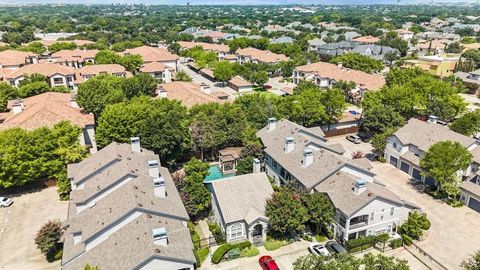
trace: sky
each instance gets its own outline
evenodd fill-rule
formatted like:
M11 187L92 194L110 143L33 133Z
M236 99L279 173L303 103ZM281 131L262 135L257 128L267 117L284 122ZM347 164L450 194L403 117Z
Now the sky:
M235 5L254 5L277 4L281 5L294 4L392 4L396 3L396 0L214 0L216 1L208 0L7 0L0 0L0 3L11 4L49 4L54 3L77 4L104 4L119 3L123 4L134 3L159 4L184 4L189 1L191 4L200 5L222 4L226 5L230 4ZM432 0L402 0L401 3L430 3ZM434 0L434 2L474 2L477 0Z

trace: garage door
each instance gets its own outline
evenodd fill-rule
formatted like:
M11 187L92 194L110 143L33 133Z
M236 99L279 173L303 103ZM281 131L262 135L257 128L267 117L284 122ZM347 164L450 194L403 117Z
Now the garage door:
M401 164L401 165L400 169L408 174L409 172L409 168L410 168L409 164L402 161Z
M424 183L427 185L433 186L434 184L435 186L435 180L431 177L425 177Z
M415 179L420 181L421 179L421 174L420 170L419 170L415 168L413 168L412 173L412 177Z
M477 200L471 197L470 198L468 206L469 207L478 212L480 212L480 201Z
M392 156L390 156L390 164L396 167L397 167L398 161L398 159Z

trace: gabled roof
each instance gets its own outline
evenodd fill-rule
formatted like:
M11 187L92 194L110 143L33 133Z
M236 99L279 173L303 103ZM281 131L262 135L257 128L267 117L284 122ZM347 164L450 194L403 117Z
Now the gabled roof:
M23 66L15 70L13 70L5 75L5 79L13 80L26 75L37 74L41 74L48 77L58 74L65 76L71 75L72 77L75 73L75 69L72 67L52 63L44 62L46 63L31 64Z
M9 66L22 65L26 63L26 58L37 56L32 52L25 52L13 50L6 50L0 52L0 65L5 66Z
M433 123L430 123L413 118L411 118L405 126L396 131L393 135L397 137L403 145L415 145L421 150L425 152L435 143L448 140L458 142L467 148L476 142L474 138L452 131L448 127Z
M2 114L4 121L0 125L0 129L12 128L16 127L29 130L36 129L42 127L50 127L62 121L69 121L82 128L88 125L94 125L94 116L91 114L84 114L81 109L72 107L71 104L71 95L67 93L47 92L38 95L23 99L24 109L20 112L16 114L12 112ZM9 102L8 107L10 110L12 107L12 102Z
M361 36L353 39L352 40L356 42L363 43L378 43L379 41L379 39L375 37L371 36Z
M290 58L282 54L277 54L267 50L268 51L261 50L254 48L248 47L250 48L238 49L236 52L237 55L250 57L261 62L269 63L273 63L281 61L288 61L291 59Z
M179 56L175 54L170 53L166 48L155 47L145 46L140 46L142 47L138 47L130 49L126 49L123 53L125 55L129 54L134 55L138 55L142 56L144 63L149 62L156 62L175 61L179 59Z
M223 101L212 95L204 93L201 89L200 85L190 82L186 82L176 81L174 82L161 84L158 88L165 90L167 94L167 99L173 99L181 101L184 106L190 107L194 105L214 102L218 103L222 103Z
M347 82L352 81L359 85L364 87L369 90L376 90L381 88L385 83L385 79L383 76L376 74L371 74L364 72L340 67L334 64L323 62L314 63L302 66L298 66L296 70L304 72L317 74L322 77L332 79L338 81L342 80Z
M147 73L160 72L164 72L165 70L166 69L173 70L172 68L165 65L159 62L150 62L142 65L139 70L142 72Z
M126 75L126 69L122 66L118 64L97 64L93 65L86 65L78 69L77 72L80 76L93 75L98 75L102 73L112 74L125 73Z
M76 49L74 50L62 50L52 54L51 58L52 57L53 61L57 62L74 61L78 61L82 62L86 59L91 59L95 58L95 55L100 51L96 50L86 50Z
M211 182L214 197L218 203L221 216L226 224L244 220L248 223L250 223L259 218L267 220L264 213L266 201L270 198L274 191L266 174L264 172L260 173L254 173L231 177Z
M190 49L194 47L199 46L208 51L213 51L226 53L230 51L229 48L229 46L221 44L213 44L201 42L195 42L179 41L178 43L182 48L186 49Z
M253 83L251 83L239 76L236 76L228 82L236 86L240 87L253 86Z

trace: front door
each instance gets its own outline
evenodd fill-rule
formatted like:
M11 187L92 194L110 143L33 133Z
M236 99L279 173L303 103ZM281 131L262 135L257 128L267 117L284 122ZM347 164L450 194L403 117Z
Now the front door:
M262 236L263 230L263 226L260 224L258 224L254 226L253 236L255 237L256 236Z
M472 197L471 196L468 204L468 208L469 207L474 210L480 213L480 201L477 200Z

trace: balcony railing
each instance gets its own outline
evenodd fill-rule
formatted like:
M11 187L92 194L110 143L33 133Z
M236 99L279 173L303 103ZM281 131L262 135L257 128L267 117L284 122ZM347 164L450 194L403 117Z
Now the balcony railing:
M368 222L364 221L360 221L362 222L352 223L350 223L349 228L350 229L354 229L362 227L368 225Z

